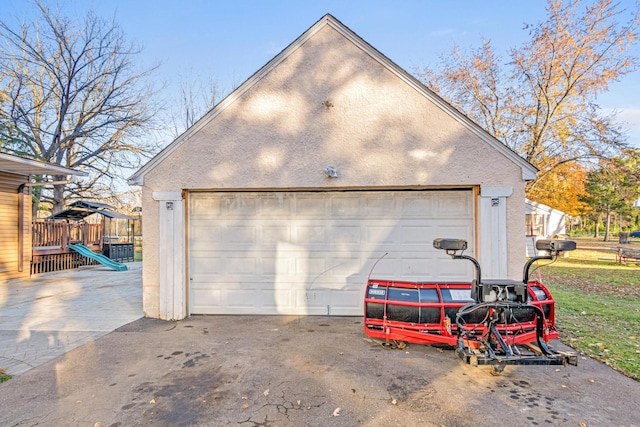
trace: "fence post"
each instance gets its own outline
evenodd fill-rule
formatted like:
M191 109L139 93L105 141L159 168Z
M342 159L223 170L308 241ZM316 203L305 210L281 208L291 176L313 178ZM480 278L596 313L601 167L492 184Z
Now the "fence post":
M62 249L66 249L68 245L70 240L70 236L71 228L69 223L63 223L63 227L61 227L62 234L61 239L61 243Z

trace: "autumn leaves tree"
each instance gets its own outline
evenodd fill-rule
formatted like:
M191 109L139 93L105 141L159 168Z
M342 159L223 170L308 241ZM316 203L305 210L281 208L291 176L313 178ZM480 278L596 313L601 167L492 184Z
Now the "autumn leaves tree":
M8 22L0 22L0 142L3 149L25 156L89 172L89 179L69 185L55 185L50 200L54 212L61 210L67 197L76 197L89 194L94 197L102 190L108 190L109 180L119 173L119 168L139 166L140 157L152 152L156 148L139 138L155 115L151 101L152 92L144 80L152 70L137 71L135 59L140 50L126 39L122 31L115 22L105 20L90 12L80 21L74 21L38 2L39 21L15 26Z
M524 45L510 50L507 58L500 57L486 39L480 48L465 53L458 45L447 55L443 56L437 69L424 68L416 72L425 84L539 169L538 179L528 185L527 193L542 202L553 200L557 190L563 186L569 199L576 200L582 185L569 185L567 181L577 179L569 176L572 171L579 172L583 168L589 169L598 159L608 159L619 155L626 146L626 137L614 113L605 114L597 104L597 96L607 90L610 84L636 69L639 60L628 50L638 39L639 10L628 11L609 0L598 0L584 8L579 0L549 0L546 20L530 27L529 39Z
M604 241L608 240L610 233L612 213L616 213L620 218L633 216L633 203L637 201L640 196L640 150L634 149L623 150L622 156L609 159L603 159L597 168L589 172L585 184L585 193L579 198L586 206L583 213L592 216L595 224L595 230L594 234L598 234L598 224L601 219L604 223L605 227Z
M549 173L539 179L539 183L528 191L528 197L531 199L555 208L575 217L581 215L588 209L588 205L581 199L581 195L585 194L588 172L581 164L574 162L570 162L559 165L553 173Z

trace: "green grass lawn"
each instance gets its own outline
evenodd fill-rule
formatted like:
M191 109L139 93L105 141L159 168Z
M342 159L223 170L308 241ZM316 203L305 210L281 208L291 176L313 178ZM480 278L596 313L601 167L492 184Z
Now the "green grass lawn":
M640 263L616 264L613 247L618 246L617 242L603 242L593 239L577 238L578 249L553 264L542 267L531 276L536 279L538 275L550 290L556 302L556 322L562 341L578 351L604 363L632 378L640 381ZM640 244L634 242L627 246L640 248Z

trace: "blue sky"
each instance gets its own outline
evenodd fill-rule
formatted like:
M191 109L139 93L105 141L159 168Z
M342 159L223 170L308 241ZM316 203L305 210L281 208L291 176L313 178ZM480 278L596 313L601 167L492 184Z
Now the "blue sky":
M210 76L226 92L244 81L325 14L330 13L396 63L410 72L416 67L434 64L439 55L448 52L454 43L466 48L479 46L482 37L490 39L498 53L506 55L508 49L519 45L529 36L523 24L534 24L544 19L546 0L515 1L511 0L404 1L358 0L278 1L238 0L232 1L170 0L45 0L46 4L59 4L66 14L81 16L90 8L106 18L114 17L128 36L144 47L142 62L148 65L161 63L155 78L166 84L169 92L178 84L180 76L191 75L207 80ZM609 92L600 97L599 104L605 109L617 109L631 131L630 143L640 146L640 70L612 85ZM2 0L0 18L6 22L16 22L34 15L33 3L25 0ZM632 0L622 0L621 4L631 10L636 2ZM640 56L640 46L634 46L634 52Z

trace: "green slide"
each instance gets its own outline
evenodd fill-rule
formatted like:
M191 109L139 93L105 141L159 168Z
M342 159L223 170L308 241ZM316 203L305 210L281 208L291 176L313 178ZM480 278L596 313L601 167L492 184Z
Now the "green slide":
M70 244L66 247L75 251L88 258L93 259L106 266L116 271L125 271L128 269L126 265L115 261L101 254L95 253L89 248L83 245L79 244Z

